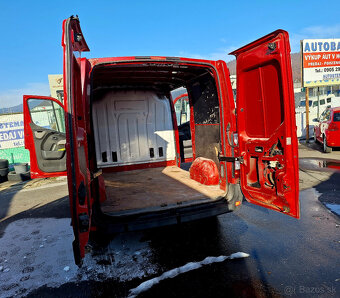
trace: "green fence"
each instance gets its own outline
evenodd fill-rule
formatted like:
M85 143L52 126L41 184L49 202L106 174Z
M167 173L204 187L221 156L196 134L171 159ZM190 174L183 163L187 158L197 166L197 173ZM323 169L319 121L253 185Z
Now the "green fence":
M30 161L29 151L27 150L23 147L15 147L17 148L12 148L4 149L0 150L0 159L6 159L9 161L10 167L11 169L13 165L13 164L20 163L29 163Z

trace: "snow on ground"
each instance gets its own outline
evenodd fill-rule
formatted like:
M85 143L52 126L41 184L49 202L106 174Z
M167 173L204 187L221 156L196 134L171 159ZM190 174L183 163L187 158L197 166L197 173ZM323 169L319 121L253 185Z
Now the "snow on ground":
M325 203L326 207L332 211L333 212L340 216L340 206L339 204Z
M130 290L129 294L129 298L133 298L143 292L148 290L152 287L157 284L161 281L170 278L174 278L180 274L195 270L203 266L218 262L222 262L228 259L244 258L249 257L249 254L242 252L232 253L230 256L207 257L203 260L199 262L192 262L188 263L183 266L170 270L164 273L158 277L153 278L142 283L136 288Z
M16 295L26 295L31 291L45 285L52 287L57 287L67 282L74 282L86 280L102 280L108 278L116 278L122 281L145 277L157 273L157 268L149 260L151 253L147 242L143 242L133 233L116 237L108 246L105 252L97 254L87 254L83 266L79 269L74 263L72 247L73 233L69 219L39 218L41 219L22 219L9 224L3 236L0 240L0 297L12 297Z
M122 282L157 274L162 269L152 262L152 252L147 241L141 241L142 234L138 232L134 233L126 233L115 237L107 246L92 250L92 253L87 254L82 267L78 268L74 263L72 247L73 231L69 219L38 218L17 220L8 225L3 236L0 240L0 297L9 297L26 295L30 292L42 286L57 287L67 282L77 282L87 280L101 281L110 278L116 279ZM137 293L145 290L163 279L173 277L181 273L187 272L208 264L234 258L249 256L243 253L237 253L229 256L209 257L200 262L187 264L181 267L166 272L156 278L143 283L130 293Z

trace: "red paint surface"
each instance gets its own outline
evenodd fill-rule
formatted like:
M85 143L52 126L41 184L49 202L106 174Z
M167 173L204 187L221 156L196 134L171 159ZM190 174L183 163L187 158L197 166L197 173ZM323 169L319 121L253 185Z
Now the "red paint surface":
M28 149L30 153L30 170L32 179L39 178L55 177L62 176L67 176L67 171L59 172L45 172L41 170L38 165L36 154L36 150L33 137L33 133L31 129L30 125L32 121L27 101L30 99L40 99L44 100L53 101L64 108L64 106L57 100L53 98L44 96L30 95L23 95L23 103L24 125L24 131L25 149Z
M334 147L340 147L340 121L334 121L334 114L336 113L340 113L340 107L336 107L334 108L329 108L325 111L329 110L330 111L330 115L329 119L324 119L320 118L320 122L316 123L314 127L314 133L316 137L319 142L323 143L323 139L325 135L327 146Z
M104 168L101 170L104 172L110 173L111 172L119 172L128 171L145 169L149 168L153 168L171 166L175 166L176 164L176 160L172 160L170 161L165 161L148 163L136 164L120 166Z
M219 172L217 166L213 160L200 157L199 157L194 160L194 161L191 166L189 171L190 173L190 178L202 184L207 185L217 185L219 182Z
M84 71L82 80L81 59L77 59L75 52L90 51L82 34L78 18L71 17L63 22L63 32L62 43L64 60L63 61L63 66L64 90L66 135L67 169L69 196L71 214L75 239L73 244L74 254L76 258L76 262L79 264L85 255L85 247L88 242L91 225L92 206L93 202L91 191L91 173L89 168L88 159L86 129L86 114L83 101L84 99L82 90L87 90L85 85L86 81ZM86 195L84 204L80 204L78 190L81 185L85 185ZM88 229L85 228L81 229L80 215L84 216L88 216L89 222ZM79 43L74 41L74 35L81 36Z
M171 112L173 128L175 136L175 142L176 158L177 166L180 167L181 163L180 153L179 134L177 122L175 110L174 106L174 102L171 99L171 95L170 93L169 100L169 101Z
M233 52L237 59L237 119L239 139L239 153L245 161L241 164L241 186L243 194L252 203L285 213L299 219L299 200L298 155L295 116L295 109L289 41L288 33L282 30L278 30L260 39ZM274 153L273 148L280 147Z
M186 93L184 94L183 94L177 97L173 100L173 104L175 105L177 101L183 98L186 102L187 101L190 100L188 98L188 94Z

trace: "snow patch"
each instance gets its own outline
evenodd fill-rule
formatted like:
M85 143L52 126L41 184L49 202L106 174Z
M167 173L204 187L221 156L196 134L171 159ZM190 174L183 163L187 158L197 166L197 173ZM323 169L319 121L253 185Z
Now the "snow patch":
M0 297L12 297L24 292L26 294L45 285L49 287L58 287L66 282L77 282L89 280L98 281L109 278L116 279L122 282L136 278L141 278L155 273L160 269L151 261L152 251L147 242L141 242L142 233L133 233L118 235L110 243L102 253L95 252L86 254L82 267L78 268L74 262L72 243L74 237L69 218L60 219L48 218L28 218L13 222L8 225L3 236L0 240Z
M228 259L232 259L243 258L249 257L249 254L242 252L238 252L232 254L228 256L207 257L203 260L199 262L190 262L185 265L168 271L159 276L146 281L142 283L136 288L130 290L129 294L129 298L135 297L141 293L146 291L163 280L170 278L174 278L180 274L195 270L205 265L208 265L213 263L222 262Z

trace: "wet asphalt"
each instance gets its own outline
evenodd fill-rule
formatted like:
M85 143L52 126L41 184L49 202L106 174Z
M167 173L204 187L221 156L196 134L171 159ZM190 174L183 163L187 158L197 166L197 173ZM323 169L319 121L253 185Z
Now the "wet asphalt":
M301 219L299 220L259 207L245 203L239 211L214 218L188 224L141 232L138 236L141 241L147 242L152 252L151 262L156 264L159 272L144 278L121 282L116 279L75 283L67 283L57 288L43 287L32 292L28 297L127 297L130 290L146 280L159 275L166 271L193 261L200 261L208 256L228 255L240 251L249 253L250 257L245 259L227 260L221 263L215 263L161 282L137 297L278 297L282 296L311 297L340 297L340 220L320 203L314 190L308 189L300 192L301 208ZM95 247L91 254L100 254L108 243L107 239L102 239L102 243ZM104 266L114 266L107 262Z
M122 235L107 237L99 237L92 242L91 258L96 258L102 267L116 270L117 262L107 259L108 246L119 236L130 240L122 242L125 250L133 249L137 241L148 247L150 254L144 264L138 264L138 268L145 266L146 274L142 277L135 277L130 279L110 278L98 275L96 281L67 282L57 288L43 286L30 292L26 297L128 297L130 289L137 287L140 283L158 276L167 271L191 262L200 261L209 256L229 255L236 252L244 252L249 254L249 258L229 260L219 263L214 263L160 282L150 289L142 293L137 297L318 297L340 297L340 218L325 207L321 202L339 202L340 194L340 171L330 171L321 179L317 171L308 169L309 165L302 169L306 176L300 175L300 190L301 219L297 219L244 202L240 210L213 218L185 224ZM58 200L14 215L0 224L3 233L8 223L25 217L38 218L50 217L69 218L67 196ZM119 270L124 276L125 264L119 264ZM151 273L146 269L151 266L158 269ZM309 156L307 147L304 159Z

